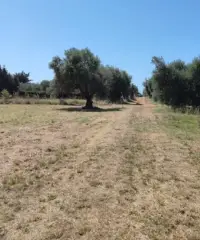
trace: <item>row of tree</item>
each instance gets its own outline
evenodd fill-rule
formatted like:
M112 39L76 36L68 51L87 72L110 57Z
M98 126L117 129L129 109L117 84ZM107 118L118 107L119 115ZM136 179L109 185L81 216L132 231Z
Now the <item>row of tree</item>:
M92 101L93 97L95 96L99 98L108 99L113 102L119 101L121 97L128 98L132 98L138 94L138 90L136 86L131 82L132 78L126 71L117 68L112 66L104 66L101 62L98 56L94 55L88 48L83 49L71 48L64 52L64 56L62 59L58 56L54 56L49 66L54 72L54 84L57 94L62 95L67 95L71 92L78 90L82 97L86 99L86 104L85 108L93 108Z
M175 107L191 106L195 107L200 106L200 57L194 58L192 62L186 64L183 60L178 60L168 63L166 63L162 57L153 57L152 62L155 67L152 74L151 78L145 80L144 85L144 94L155 100L168 105Z
M46 80L44 80L39 83L20 83L18 93L21 96L28 96L32 97L37 96L41 98L46 97L50 97L52 94L53 89L52 88L52 81Z
M34 96L38 95L39 97L50 96L52 90L53 85L52 87L51 81L45 80L44 80L39 83L32 83L29 76L29 73L26 73L23 71L19 73L12 74L8 72L8 71L5 67L0 65L0 92L4 91L2 90L7 90L9 94L13 95L17 93L22 96L31 95L29 96Z
M21 96L29 95L29 96L50 97L50 96L57 97L81 97L87 99L85 107L90 108L92 107L92 100L94 96L100 99L106 99L112 102L118 101L123 97L126 99L133 98L139 94L138 89L132 82L132 77L125 71L112 66L104 66L98 57L91 52L88 48L81 49L72 48L64 52L64 58L61 58L57 56L53 58L49 65L50 69L54 70L54 79L50 81L44 80L39 83L32 83L27 73L23 72L14 74L10 74L5 67L0 66L0 92L5 89L12 95L17 93Z
M30 82L29 76L30 75L26 73L22 71L23 72L13 74L9 73L7 69L3 66L0 65L0 92L5 89L11 94L13 94L18 91L20 84L26 84Z

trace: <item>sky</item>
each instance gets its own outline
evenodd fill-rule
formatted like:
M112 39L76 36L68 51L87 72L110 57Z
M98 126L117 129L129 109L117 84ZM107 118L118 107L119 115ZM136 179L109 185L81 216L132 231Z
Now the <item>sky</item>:
M139 88L142 92L142 84L146 77L150 77L153 67L151 60L153 56L163 56L166 62L181 59L188 62L200 54L200 20L199 16L200 4L200 0L0 0L0 20L1 24L0 33L0 65L5 65L11 73L19 72L23 70L30 73L30 77L35 83L45 79L50 80L53 78L53 72L49 69L48 64L55 55L62 57L64 55L64 51L72 47L81 48L87 47L95 54L99 56L103 64L115 66L127 71L133 77L133 81Z

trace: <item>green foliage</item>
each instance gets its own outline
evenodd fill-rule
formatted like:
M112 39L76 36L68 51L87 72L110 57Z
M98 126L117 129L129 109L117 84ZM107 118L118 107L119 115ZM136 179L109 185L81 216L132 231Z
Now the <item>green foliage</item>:
M187 76L188 78L189 92L188 97L191 105L196 107L199 106L200 106L200 58L194 58L194 59L191 64L188 64Z
M115 102L120 100L121 95L122 95L126 98L128 98L131 84L131 76L128 75L128 73L117 68L107 66L107 72L105 76L104 77L105 80L104 80L107 90L107 96L110 101Z
M46 92L49 87L50 87L51 81L47 80L44 80L40 82L40 90Z
M5 89L6 89L11 93L12 93L17 90L17 88L18 84L16 83L14 78L13 77L8 71L5 67L0 65L0 92Z
M114 67L100 65L100 59L91 52L88 48L82 49L72 48L66 51L65 50L64 59L57 56L53 58L49 66L53 70L55 75L54 79L56 88L59 95L67 94L75 90L75 89L79 89L81 95L87 100L86 107L92 107L92 99L94 95L98 98L103 99L108 99L113 102L119 101L122 94L126 98L133 96L138 94L138 89L133 83L131 86L131 76L127 72Z
M34 92L36 93L40 91L41 89L40 84L32 83L21 83L19 86L19 91L28 92L26 93L30 92Z
M1 91L1 96L2 98L7 100L8 98L9 100L10 96L9 92L5 89Z
M46 94L52 98L58 97L59 96L59 92L57 87L56 84L55 80L51 80L53 81L49 81L49 87L46 88Z
M111 66L101 66L100 71L99 69L103 84L103 86L101 90L100 88L97 94L99 95L103 95L105 99L107 99L111 101L112 102L116 102L120 100L121 95L128 99L129 98L134 99L134 97L139 95L139 92L137 86L132 83L131 80L132 78L127 72Z
M82 49L71 48L71 49L65 51L63 59L55 56L49 66L54 71L55 75L55 81L57 85L62 93L66 93L73 90L77 88L79 89L82 95L87 100L86 107L92 107L92 99L94 95L98 90L98 89L101 84L101 79L98 70L100 65L100 61L98 57L93 54L88 48Z
M20 83L25 82L30 82L29 78L29 74L27 74L23 72L14 74L15 75L10 74L7 69L3 66L0 65L0 92L5 89L11 94L13 94L18 91L18 86L19 88Z
M10 96L9 92L5 89L3 90L2 90L0 95L2 98L4 104L10 103L9 102Z
M188 105L196 107L200 105L200 59L196 58L189 64L185 64L182 60L177 60L167 64L163 58L153 57L151 62L154 64L155 68L150 79L145 80L144 85L144 93L155 100L170 106L175 107L182 107Z
M27 73L26 73L23 71L19 73L15 73L13 76L16 82L21 83L29 83L30 82L29 75L31 74Z
M131 99L135 99L133 98L138 97L142 95L140 94L137 86L132 83L131 82L129 89L129 96Z
M32 83L29 78L29 73L21 72L13 74L10 74L5 67L0 65L0 92L5 89L13 96L25 97L44 98L54 97L59 98L70 98L77 97L86 99L86 107L92 107L92 100L94 96L98 99L108 100L112 102L118 102L123 94L124 99L134 99L134 97L139 95L138 88L131 82L132 78L126 71L110 66L101 65L101 62L99 58L87 48L82 49L70 48L64 52L64 57L62 58L55 56L50 63L49 66L54 72L54 77L52 81L44 80L39 83Z

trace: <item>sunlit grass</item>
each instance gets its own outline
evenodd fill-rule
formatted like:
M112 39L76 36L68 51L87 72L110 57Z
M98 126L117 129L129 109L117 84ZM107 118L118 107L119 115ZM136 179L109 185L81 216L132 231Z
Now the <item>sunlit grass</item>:
M191 140L200 137L200 118L198 114L194 114L187 112L183 113L177 110L177 111L165 106L160 105L155 108L155 112L162 115L162 119L161 120L163 125L170 133L179 138L184 139Z

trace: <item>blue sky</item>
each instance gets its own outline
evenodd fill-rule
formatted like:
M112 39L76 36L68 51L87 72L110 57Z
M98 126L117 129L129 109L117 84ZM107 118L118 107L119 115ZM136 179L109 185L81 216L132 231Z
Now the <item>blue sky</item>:
M30 73L33 80L37 82L46 79L52 79L53 75L52 71L48 69L48 64L55 55L63 56L64 50L73 47L81 48L88 47L101 58L103 64L108 64L113 65L128 71L133 77L133 81L141 91L144 79L150 75L153 68L151 61L152 56L163 56L166 62L177 59L181 59L187 62L192 60L193 56L198 56L200 51L200 22L199 18L200 0L56 0L0 0L0 20L1 24L0 45L0 64L5 65L11 73L23 70Z

